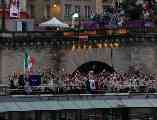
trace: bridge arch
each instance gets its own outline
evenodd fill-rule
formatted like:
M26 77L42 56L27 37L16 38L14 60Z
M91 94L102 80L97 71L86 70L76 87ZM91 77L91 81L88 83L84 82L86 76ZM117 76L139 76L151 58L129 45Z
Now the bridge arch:
M109 48L101 48L103 49L95 48L91 48L87 49L83 49L69 50L63 51L64 52L64 56L62 56L61 69L65 68L63 73L72 73L80 66L89 62L95 61L99 62L104 63L107 65L112 66L111 53L111 49ZM89 64L91 64L90 62Z
M104 62L96 61L90 61L88 62L87 62L77 67L77 68L74 72L78 71L83 74L88 74L88 72L92 70L92 72L93 70L95 74L96 74L100 73L105 70L106 71L110 73L113 73L115 71L114 68Z

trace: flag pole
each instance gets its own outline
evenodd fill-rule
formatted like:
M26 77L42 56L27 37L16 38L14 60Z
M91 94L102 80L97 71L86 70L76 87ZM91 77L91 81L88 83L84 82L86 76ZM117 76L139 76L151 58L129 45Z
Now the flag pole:
M24 66L24 75L23 76L25 82L25 80L26 68L26 63L25 59L26 55L26 50L24 48L24 59L23 60L24 64L23 68Z
M28 64L28 52L25 48L24 50L24 80L25 82L26 75L26 71Z
M5 0L0 1L2 2L2 31L4 32L6 30L5 27L5 17L6 7Z

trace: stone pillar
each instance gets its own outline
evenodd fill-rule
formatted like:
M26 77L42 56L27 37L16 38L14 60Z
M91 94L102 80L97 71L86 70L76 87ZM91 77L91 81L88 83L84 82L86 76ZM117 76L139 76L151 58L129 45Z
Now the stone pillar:
M35 120L41 120L42 112L40 111L35 111Z
M152 108L152 117L153 119L151 120L157 120L157 108Z
M122 108L121 111L122 120L129 120L129 114L128 116L129 112L129 109L127 108Z
M80 110L75 110L75 120L80 120Z
M54 71L57 75L60 70L61 62L61 60L63 55L62 51L57 48L53 48L55 49L50 49L50 54L54 54L52 55L51 56L51 61L53 64Z
M2 56L3 58L2 53L2 48L0 48L0 84L1 84L3 80L2 79Z
M13 113L12 112L8 112L8 120L13 120Z
M56 120L56 111L52 111L51 114L51 120Z

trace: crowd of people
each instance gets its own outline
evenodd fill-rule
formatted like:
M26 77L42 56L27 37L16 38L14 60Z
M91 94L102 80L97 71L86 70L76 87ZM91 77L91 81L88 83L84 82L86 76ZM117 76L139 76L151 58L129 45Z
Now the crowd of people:
M46 70L48 71L45 71L41 73L35 73L37 74L29 73L25 73L27 74L22 73L20 74L15 72L12 74L8 76L9 84L9 88L13 90L17 90L16 91L23 89L24 90L26 94L28 94L32 93L33 90L36 90L41 89L40 86L44 86L41 88L44 89L45 92L49 90L50 91L54 90L54 88L58 87L54 84L59 82L57 82L58 79L51 70ZM31 76L36 76L36 78L32 80ZM32 82L33 81L35 82Z
M107 71L103 70L100 74L96 74L91 69L88 74L84 74L78 71L72 74L65 74L59 78L55 76L53 72L49 72L43 73L41 75L41 86L44 85L44 92L57 93L65 93L63 94L70 93L74 93L72 94L78 93L82 94L87 93L126 93L130 92L143 93L152 93L157 92L157 78L155 74L149 74L140 70L135 69L134 67L130 67L128 71L126 72L115 72L111 73ZM22 88L29 94L31 93L34 87L29 84L29 81L19 77L19 79L16 75L11 78L9 78L10 82L10 89L15 88L17 89ZM39 87L38 87L38 88L42 89Z
M101 28L102 27L109 27L113 28L120 27L130 27L131 22L133 25L135 21L135 24L139 19L139 23L141 19L141 24L144 23L143 27L154 27L156 24L156 17L157 8L156 10L157 2L154 0L123 0L123 2L121 2L118 0L119 1L114 1L112 6L104 8L102 13L96 14L95 15L93 18L93 20L97 20ZM143 22L145 21L146 23Z
M98 74L94 74L94 71L90 71L87 75L82 75L81 73L77 72L76 71L75 75L65 75L64 80L64 86L66 90L72 90L70 89L80 90L84 89L89 92L99 93L100 92L104 92L102 93L108 92L112 93L113 92L119 93L124 92L156 92L157 90L157 79L155 75L151 74L146 74L146 73L139 70L137 70L132 67L130 67L130 69L126 72L119 72L110 73L104 70L104 71Z

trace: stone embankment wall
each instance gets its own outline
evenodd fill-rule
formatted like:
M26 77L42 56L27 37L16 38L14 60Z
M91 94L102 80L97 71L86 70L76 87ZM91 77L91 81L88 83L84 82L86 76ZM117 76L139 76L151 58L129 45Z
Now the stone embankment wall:
M34 73L40 72L45 70L49 68L56 72L60 72L57 74L71 73L76 70L79 66L87 62L92 61L99 61L104 62L109 65L115 67L113 68L117 71L125 71L127 70L129 66L134 65L141 68L142 69L153 73L157 73L157 47L155 46L130 46L132 47L109 48L98 48L74 49L76 50L68 49L62 49L58 50L51 48L37 48L29 49L29 51L30 55L34 57L36 62L34 66L33 67ZM24 71L24 49L6 49L2 48L0 52L0 73L1 83L6 83L8 80L8 75L12 74L14 72L23 73Z

